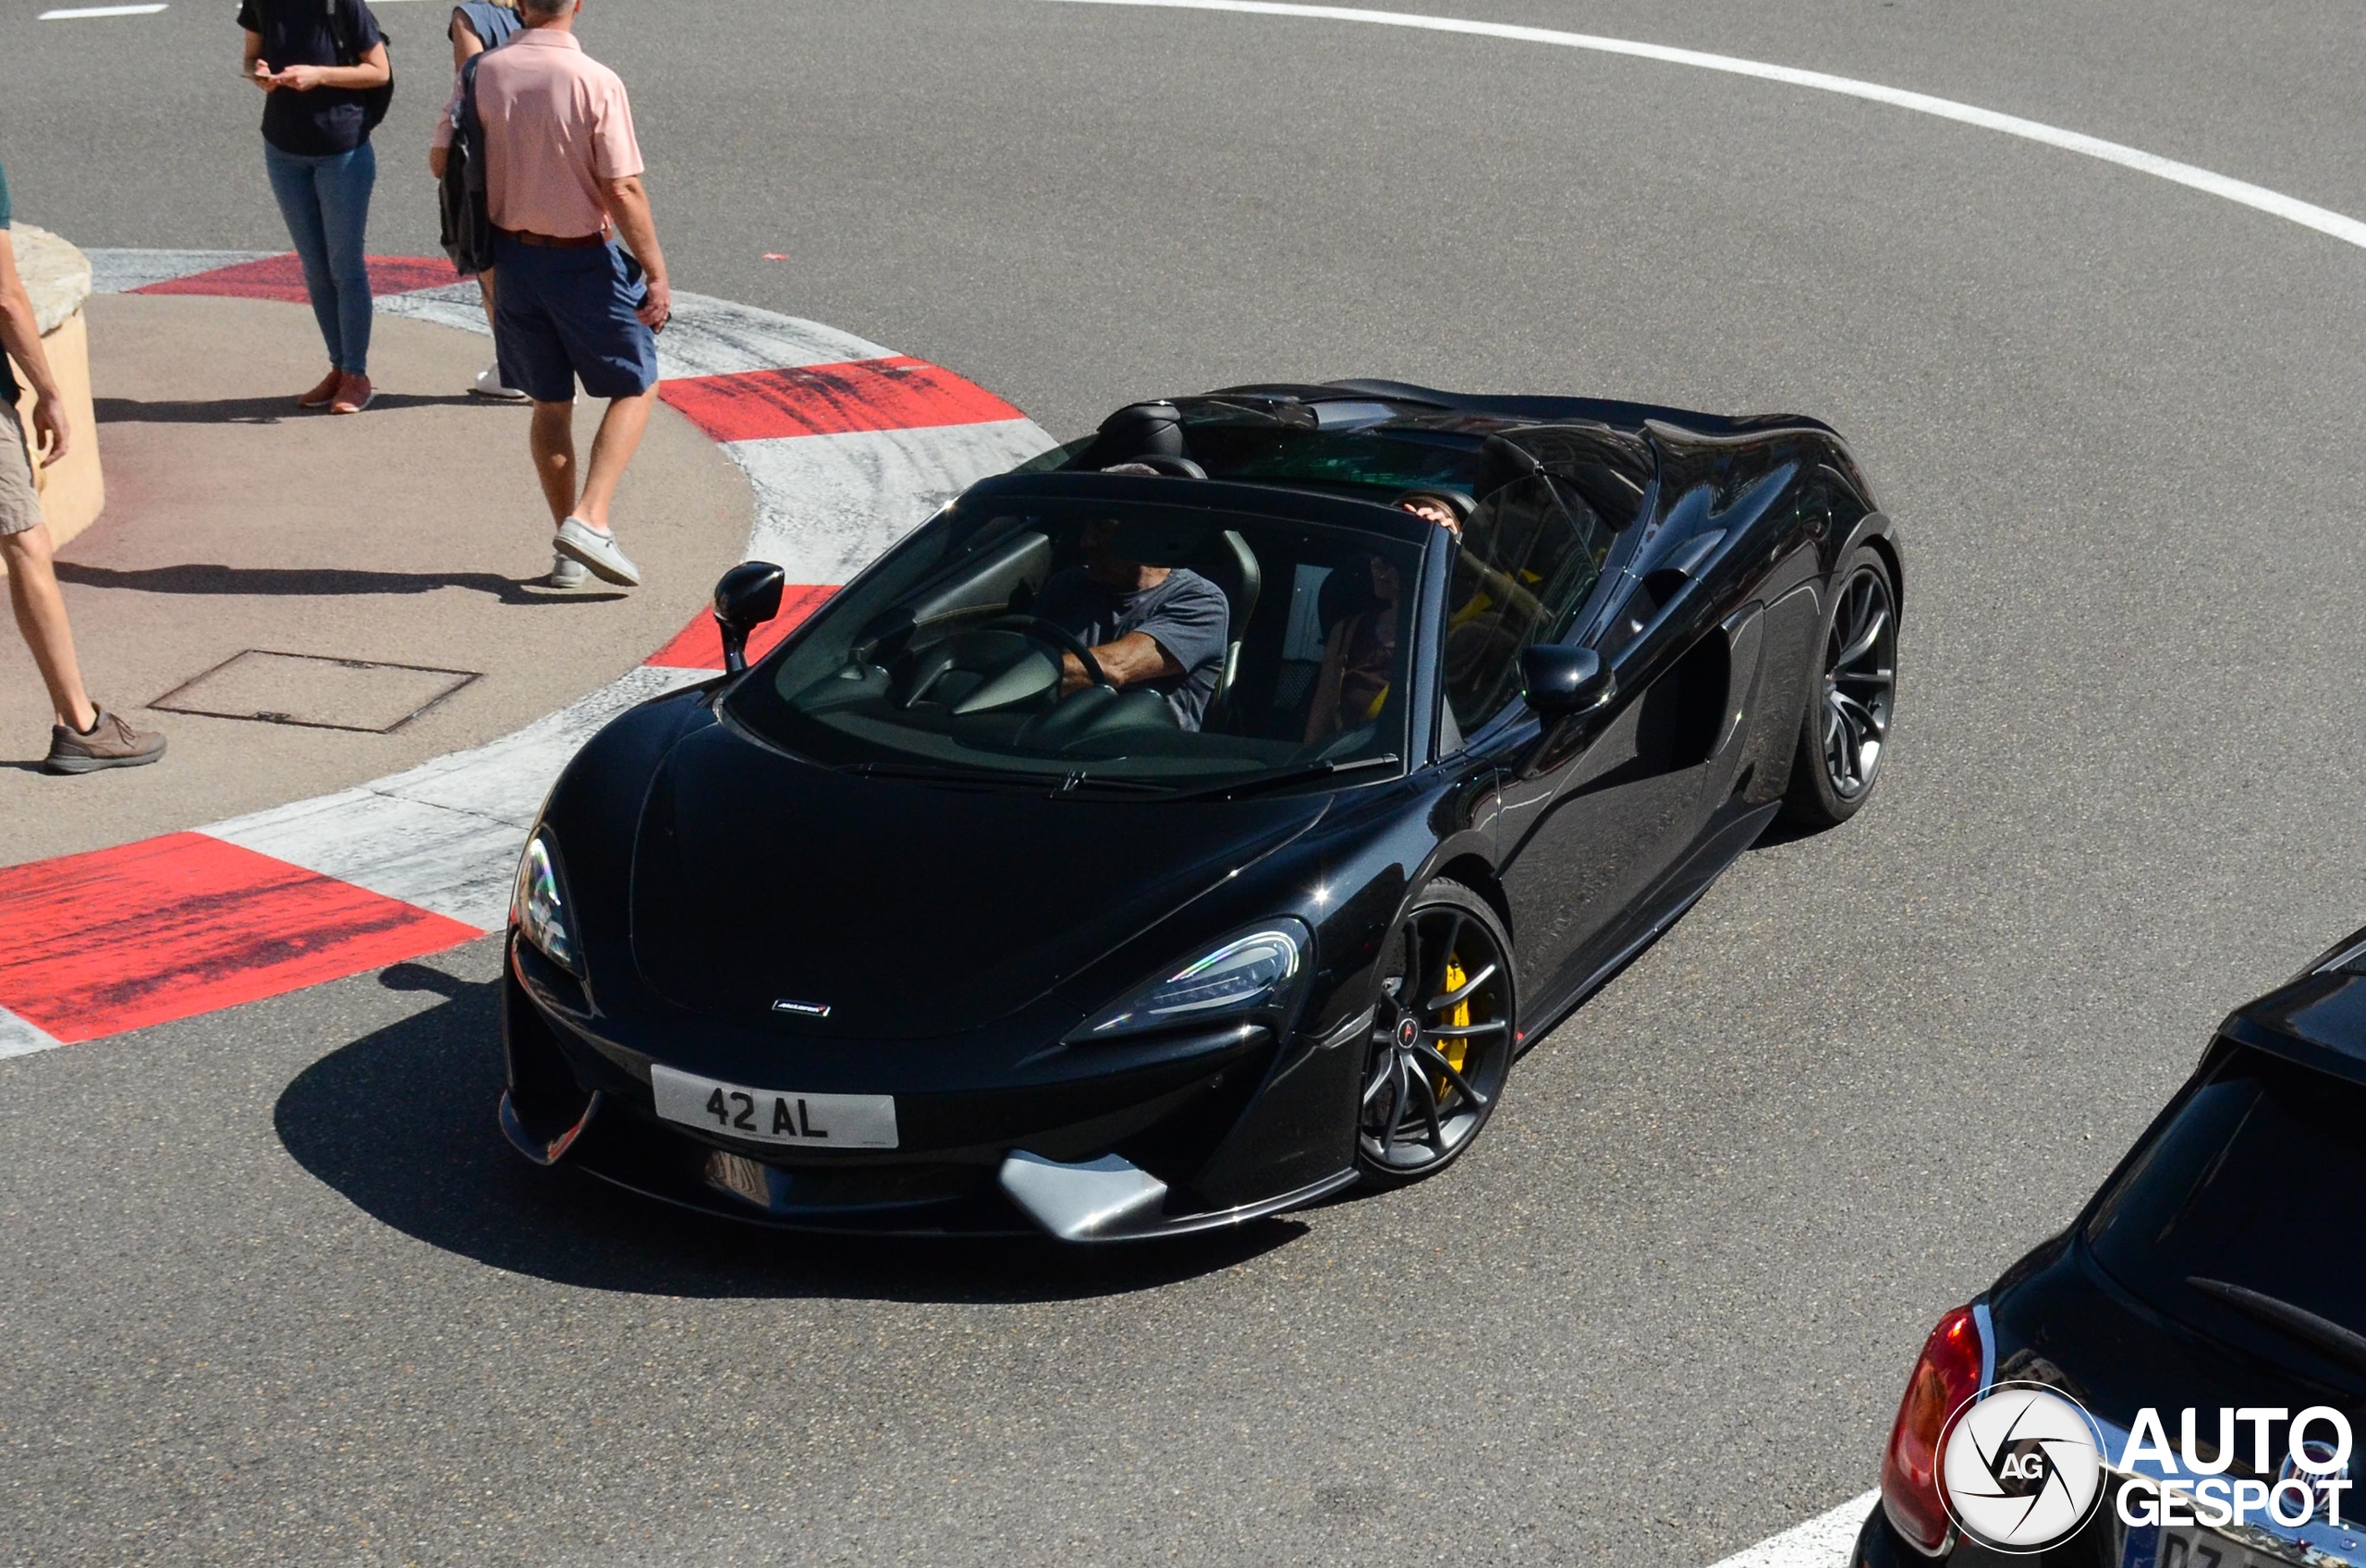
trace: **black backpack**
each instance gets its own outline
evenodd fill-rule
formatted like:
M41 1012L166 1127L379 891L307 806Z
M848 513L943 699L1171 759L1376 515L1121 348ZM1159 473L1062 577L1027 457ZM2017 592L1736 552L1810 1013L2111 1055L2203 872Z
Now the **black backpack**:
M335 41L338 66L350 67L362 64L366 52L358 47L357 14L369 15L365 0L325 0L329 23ZM363 135L365 140L385 118L391 105L394 90L391 44L380 32L381 40L388 45L389 79L378 87L355 91L363 112Z
M476 108L475 74L484 55L482 52L464 62L454 129L440 186L441 243L457 270L464 274L488 271L494 263L494 230L489 216L482 151L482 128Z

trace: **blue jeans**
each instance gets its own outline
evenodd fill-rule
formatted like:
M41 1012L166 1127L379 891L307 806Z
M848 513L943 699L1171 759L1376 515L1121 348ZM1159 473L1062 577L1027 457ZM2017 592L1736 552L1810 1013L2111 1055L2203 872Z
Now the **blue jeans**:
M373 149L366 142L348 153L320 156L289 153L265 142L266 164L273 190L302 264L309 296L334 366L348 374L366 375L372 321L372 299L364 258L364 237L376 169Z

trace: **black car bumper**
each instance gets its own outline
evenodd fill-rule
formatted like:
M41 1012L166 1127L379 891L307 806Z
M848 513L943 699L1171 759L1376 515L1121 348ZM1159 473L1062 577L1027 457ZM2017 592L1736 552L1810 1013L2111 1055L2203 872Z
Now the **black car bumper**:
M1245 1036L1152 1069L1042 1089L896 1097L920 1126L976 1128L978 1141L933 1137L908 1150L819 1153L728 1138L657 1117L645 1066L579 1033L534 997L555 978L513 941L500 1006L508 1083L499 1109L502 1128L517 1150L540 1165L565 1164L645 1196L725 1218L788 1229L863 1234L981 1235L1046 1234L1071 1242L1143 1239L1230 1226L1311 1203L1353 1184L1356 1175L1344 1148L1334 1170L1309 1175L1302 1164L1258 1192L1196 1190L1190 1182L1245 1120L1277 1055L1270 1038Z

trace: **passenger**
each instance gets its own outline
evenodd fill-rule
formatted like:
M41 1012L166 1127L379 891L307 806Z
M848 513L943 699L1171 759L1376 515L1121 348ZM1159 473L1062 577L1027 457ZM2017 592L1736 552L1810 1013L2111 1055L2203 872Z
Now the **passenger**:
M1055 574L1044 586L1033 613L1078 637L1092 651L1103 673L1121 690L1145 689L1164 696L1180 729L1198 731L1219 680L1229 635L1229 604L1220 588L1189 568L1151 565L1121 558L1110 547L1117 525L1111 519L1087 524L1081 537L1086 564ZM1093 679L1072 651L1064 655L1060 694L1065 698Z
M1396 565L1375 553L1357 565L1336 568L1323 583L1317 603L1325 633L1323 658L1304 736L1308 742L1321 741L1375 722L1385 705L1396 671L1401 580Z
M1376 722L1384 707L1395 675L1401 584L1396 566L1375 553L1360 566L1343 568L1324 583L1320 609L1325 632L1324 651L1303 738L1311 743ZM1461 513L1449 497L1437 492L1409 492L1395 500L1397 507L1461 537Z

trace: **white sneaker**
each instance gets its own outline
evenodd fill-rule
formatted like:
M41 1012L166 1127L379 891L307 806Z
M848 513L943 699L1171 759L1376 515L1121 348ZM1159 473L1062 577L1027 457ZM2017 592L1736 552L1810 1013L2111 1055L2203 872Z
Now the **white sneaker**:
M638 587L642 579L638 567L623 551L612 534L599 532L578 517L568 517L559 528L554 539L556 552L588 566L592 573L608 582L628 587Z
M547 579L547 586L555 590L581 590L590 582L590 572L583 564L562 553L555 553L554 565Z
M503 383L497 361L477 375L470 389L472 395L494 400L515 402L528 400L528 394Z

